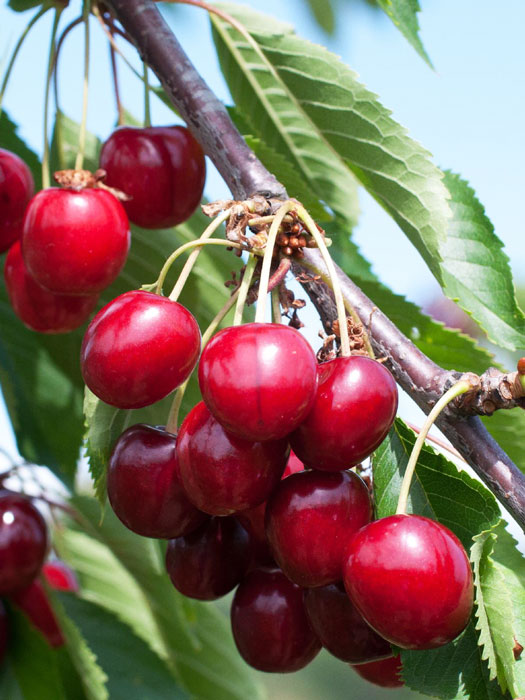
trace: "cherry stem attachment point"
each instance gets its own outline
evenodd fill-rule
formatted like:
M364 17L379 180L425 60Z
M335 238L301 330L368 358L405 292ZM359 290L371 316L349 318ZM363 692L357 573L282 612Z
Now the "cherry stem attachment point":
M83 166L85 147L86 143L88 99L89 91L89 69L90 47L90 0L84 0L83 9L83 16L85 35L84 58L83 93L82 104L82 113L79 132L79 145L75 163L75 170L81 170Z
M411 453L403 478L396 511L396 514L406 514L409 492L418 458L428 433L441 411L454 399L472 389L471 383L466 380L461 380L452 386L437 402L428 415L417 438Z
M258 260L256 256L250 255L246 265L242 281L239 287L237 301L232 325L236 326L241 324L244 309L248 293L253 277L253 276Z
M43 139L44 141L42 163L42 185L43 189L49 188L51 183L49 167L49 141L48 128L49 126L48 119L50 87L55 61L56 39L59 21L61 16L62 8L56 8L51 34L49 53L44 100Z

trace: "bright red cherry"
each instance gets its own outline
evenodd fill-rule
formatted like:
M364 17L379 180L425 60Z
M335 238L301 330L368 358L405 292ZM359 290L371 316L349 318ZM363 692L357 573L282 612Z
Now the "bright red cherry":
M115 280L125 263L130 243L129 223L121 203L110 193L101 189L89 188L79 191L57 188L50 188L38 192L28 205L23 221L22 252L29 272L36 281L50 291L60 294L77 294L84 295L99 292Z
M213 416L203 402L199 402L186 417L180 428L177 449L181 477L188 497L199 509L213 515L228 515L244 509L253 507L265 501L280 479L288 459L289 447L286 439L261 442L250 442L228 433Z
M206 515L195 508L188 500L181 481L176 451L177 437L162 428L141 424L137 424L127 429L118 439L111 454L107 476L107 488L109 500L115 513L128 528L142 536L167 539L190 533L207 519Z
M0 253L4 252L21 236L23 216L27 205L33 195L34 184L31 172L22 159L12 152L0 148Z
M307 665L317 654L322 646L309 624L303 601L303 590L291 581L277 568L261 568L253 571L246 576L237 589L231 607L231 620L233 636L239 652L245 661L251 666L261 671L282 673L296 671Z
M310 624L320 640L323 647L336 657L344 661L354 664L364 663L392 656L391 646L388 642L373 631L350 601L341 582L320 587L307 589L304 593L304 601Z
M316 360L312 349L305 338L291 327L278 324L251 323L244 325L226 328L217 333L204 348L199 365L199 384L204 401L215 418L229 431L248 440L256 441L273 440L286 436L307 416L314 402L316 390Z
M243 577L251 561L251 556L249 535L234 517L212 517L209 521L191 533L169 541L166 556L166 567L174 587L185 596L202 600L214 600L231 591Z
M360 676L370 682L382 687L391 688L396 688L404 686L404 682L400 676L402 669L402 665L400 655L396 655L385 659L351 666Z
M341 580L344 555L349 541L357 530L370 521L372 510L368 488L362 479L353 472L328 473L313 471L304 471L292 475L281 481L268 501L266 511L266 534L274 557L288 578L304 587L320 586Z
M79 588L78 581L74 572L69 566L62 561L58 560L46 562L41 570L48 584L54 589L58 591L73 592L78 592Z
M64 638L52 608L47 594L40 580L36 578L29 586L15 593L10 596L11 600L26 614L30 621L43 635L52 647L57 648L64 644Z
M134 223L145 228L164 228L176 225L188 219L193 213L201 200L205 178L205 161L202 149L189 130L182 126L140 128L132 127L123 127L116 130L103 145L100 156L100 167L107 172L106 183L123 191L132 198L123 204L130 219Z
M38 574L42 566L47 550L47 529L45 521L30 499L23 495L3 490L0 494L0 595L8 595L29 585Z
M45 289L30 276L23 260L20 242L16 241L7 254L4 271L5 282L9 300L16 314L25 325L32 330L40 332L53 334L70 332L84 323L96 306L98 299L98 293L86 296L76 296L56 294Z
M425 517L414 515L394 515L373 522L360 530L349 543L344 568L344 582L348 595L371 627L393 644L405 649L432 649L446 644L459 635L469 621L473 602L472 572L466 552L457 537L443 525Z
M194 317L185 307L164 297L148 292L139 290L127 292L115 298L99 311L86 330L81 349L81 365L84 381L92 392L105 402L123 409L140 408L151 404L165 397L187 378L196 364L200 349L200 330Z
M380 363L363 356L353 356L334 359L318 366L319 383L314 407L307 417L290 437L291 446L301 460L311 468L329 471L343 470L354 466L370 455L385 438L395 418L398 401L397 387L391 373Z

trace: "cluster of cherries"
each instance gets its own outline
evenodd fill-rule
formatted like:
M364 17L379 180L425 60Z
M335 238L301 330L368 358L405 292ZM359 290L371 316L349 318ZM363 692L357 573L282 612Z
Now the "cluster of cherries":
M75 576L69 567L60 561L50 561L44 563L47 554L48 540L46 523L41 514L29 498L21 494L0 489L0 597L7 599L11 604L23 611L33 626L37 628L52 647L61 647L65 642L39 573L51 588L62 591L78 591L78 586ZM5 606L0 599L0 665L5 655L9 639L8 618Z
M62 171L54 175L62 187L44 189L33 196L33 180L27 165L13 153L0 148L0 253L8 250L4 272L7 291L13 310L28 328L43 333L66 333L82 325L96 307L101 291L116 279L126 260L130 243L129 221L148 228L171 227L189 218L201 200L205 175L204 155L196 140L184 126L140 128L126 127L116 130L102 147L100 162L105 182L85 171Z

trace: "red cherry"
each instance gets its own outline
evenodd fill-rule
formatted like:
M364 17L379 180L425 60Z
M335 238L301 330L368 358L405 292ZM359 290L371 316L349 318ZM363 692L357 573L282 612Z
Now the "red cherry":
M386 659L351 666L360 676L370 682L382 687L393 688L403 687L404 683L400 676L402 669L400 654Z
M278 568L254 570L246 576L237 589L231 607L231 619L233 636L239 652L245 661L251 666L261 671L282 673L296 671L307 665L317 654L321 647L320 643L309 624L304 606L302 589L288 579Z
M62 646L64 643L64 639L53 610L49 601L48 596L40 580L35 579L30 585L22 590L18 591L10 596L11 600L24 612L31 622L43 635L51 646L55 648Z
M371 523L359 531L350 542L344 567L344 582L348 594L367 622L382 636L401 648L414 649L430 649L444 645L459 635L469 621L473 602L472 572L465 550L455 535L443 525L425 517L413 515L394 515Z
M29 585L38 574L42 566L47 550L47 529L45 521L40 513L28 498L22 495L4 490L0 492L0 595L8 595Z
M74 592L79 592L79 587L75 572L66 564L59 560L47 562L42 568L42 572L49 586L57 591Z
M323 647L336 657L344 661L354 664L364 663L392 656L392 651L389 643L373 631L350 601L342 583L338 583L315 588L308 588L303 595L306 609L311 626L319 638Z
M180 592L188 597L203 600L213 600L223 596L234 588L244 576L250 562L250 546L249 535L234 517L213 517L198 529L187 535L169 540L166 556L166 567L174 587Z
M33 195L34 187L32 175L26 164L15 154L7 150L0 148L0 253L4 252L20 237L22 230L22 220L27 204Z
M100 167L106 171L106 183L123 191L133 198L123 204L132 222L145 228L164 228L176 225L188 219L193 213L201 200L205 178L205 161L202 149L189 130L182 126L140 128L123 127L116 130L103 145L100 156Z
M266 534L274 557L288 578L304 587L319 586L341 580L344 555L348 543L356 531L371 520L371 503L368 489L362 479L353 472L326 473L314 471L304 471L292 475L281 481L268 501L266 511Z
M64 333L72 331L84 323L97 304L98 294L86 296L75 296L56 294L47 290L40 285L29 275L22 256L21 245L18 240L10 249L7 255L4 271L5 282L9 300L16 314L25 325L32 330L44 333Z
M319 385L313 410L290 437L291 446L301 460L314 469L337 471L356 465L371 454L385 438L395 418L398 401L397 387L391 374L383 365L367 357L353 356L338 358L318 366Z
M227 430L240 437L255 441L273 440L286 436L306 417L315 400L316 382L316 359L311 347L301 334L290 327L278 324L251 323L244 325L226 328L217 333L204 348L199 365L199 384L204 401L213 415Z
M137 424L126 430L118 439L111 454L107 476L107 488L109 500L115 513L128 528L142 536L167 539L190 533L208 518L190 503L182 485L176 453L176 436L159 427Z
M188 497L199 509L213 515L228 515L234 512L253 507L265 501L281 477L287 462L289 451L288 443L285 439L261 442L249 442L228 433L212 415L204 403L200 401L186 417L180 428L177 449L181 477Z
M107 403L123 409L140 408L151 404L165 397L188 377L197 361L200 348L200 331L195 318L185 307L164 297L148 292L139 290L127 292L115 298L99 311L86 330L81 349L81 366L84 380L90 390Z
M126 214L120 202L109 192L99 189L86 189L79 191L51 188L38 192L28 205L23 221L22 252L29 272L36 281L50 291L60 294L91 294L99 292L113 282L120 272L126 260L130 241L129 225Z

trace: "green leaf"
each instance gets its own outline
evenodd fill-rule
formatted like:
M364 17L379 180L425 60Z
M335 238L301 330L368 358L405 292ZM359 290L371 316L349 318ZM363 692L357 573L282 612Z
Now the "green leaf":
M332 0L306 0L312 14L319 25L323 30L329 34L333 34L335 29L335 15Z
M491 417L483 417L482 421L492 436L499 444L502 448L521 470L525 473L525 458L522 441L525 434L525 411L519 408L515 408L511 410L504 410L496 411Z
M502 250L503 245L494 232L493 226L471 187L458 175L447 170L444 181L450 192L453 217L449 229L447 239L440 244L440 251L443 261L441 265L445 294L459 304L486 332L490 340L497 345L512 350L521 349L525 344L525 317L517 304L508 258Z
M350 171L396 221L419 251L436 277L440 279L440 244L445 240L450 212L447 190L442 181L442 173L430 160L428 152L408 137L405 129L395 122L373 94L357 81L356 75L332 53L293 34L288 26L243 7L228 4L222 6L247 27L257 45L257 50L235 31L216 18L212 18L214 37L223 71L237 106L256 134L298 168L317 196L329 206L337 216L348 219L351 185Z
M418 0L378 0L379 5L390 18L394 24L424 60L432 67L432 64L424 48L419 35L419 26L417 14L420 10L420 6Z
M17 154L24 161L31 171L35 184L35 191L41 190L41 168L39 160L36 155L17 134L17 125L11 120L6 112L2 110L0 117L0 146Z
M45 3L41 0L9 0L8 5L13 11L18 12L23 12L34 8L41 5L50 3Z

